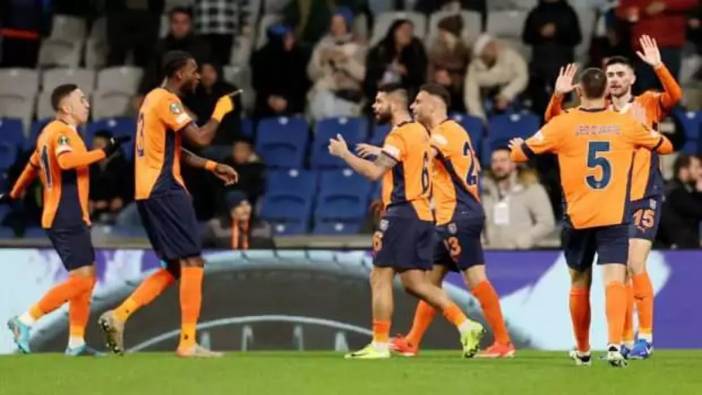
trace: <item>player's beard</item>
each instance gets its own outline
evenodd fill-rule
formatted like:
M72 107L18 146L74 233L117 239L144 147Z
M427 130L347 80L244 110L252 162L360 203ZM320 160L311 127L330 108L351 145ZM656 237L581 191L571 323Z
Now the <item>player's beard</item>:
M392 115L390 111L385 111L387 112L376 112L375 114L375 118L378 123L386 123L391 121L392 117Z

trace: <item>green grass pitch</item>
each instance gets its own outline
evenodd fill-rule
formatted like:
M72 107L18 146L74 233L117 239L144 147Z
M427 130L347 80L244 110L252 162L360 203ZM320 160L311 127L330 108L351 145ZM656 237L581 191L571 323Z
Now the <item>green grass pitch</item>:
M122 357L88 358L68 358L58 354L0 356L0 394L92 394L168 394L354 394L521 394L698 394L702 393L702 351L673 351L657 350L652 359L645 361L632 361L627 369L615 369L598 359L601 354L596 352L592 367L576 367L567 357L565 352L543 352L521 350L513 360L466 360L459 358L457 351L426 351L416 358L393 357L389 360L372 361L344 360L342 354L327 352L234 352L219 360L183 360L167 353L139 353Z

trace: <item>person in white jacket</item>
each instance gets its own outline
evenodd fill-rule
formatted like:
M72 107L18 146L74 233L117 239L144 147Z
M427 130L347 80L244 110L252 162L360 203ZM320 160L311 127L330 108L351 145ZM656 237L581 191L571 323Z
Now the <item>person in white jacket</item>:
M363 93L362 87L366 72L365 61L367 46L354 39L351 29L353 19L353 15L348 7L339 7L331 18L329 33L320 40L315 47L307 68L307 75L314 84L308 94L309 108L310 115L315 119L342 116L356 116L361 114Z
M555 230L554 212L545 189L538 181L536 173L530 169L524 169L518 170L515 163L510 158L510 151L506 148L498 148L492 152L490 175L484 178L481 199L486 214L485 239L485 247L495 249L531 249Z
M507 110L517 96L527 88L529 76L527 64L520 54L500 41L487 34L483 34L476 39L473 48L473 58L469 65L464 84L464 100L469 114L483 119L487 118L483 103L484 99L491 99L494 110L501 111Z

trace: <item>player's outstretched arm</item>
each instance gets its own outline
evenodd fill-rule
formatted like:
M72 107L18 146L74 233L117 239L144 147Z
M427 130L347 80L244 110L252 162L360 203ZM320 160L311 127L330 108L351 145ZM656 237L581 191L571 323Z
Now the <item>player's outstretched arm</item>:
M682 90L680 86L662 61L660 52L656 40L647 35L643 35L638 39L642 50L636 52L641 60L650 65L654 70L664 89L664 93L660 97L660 104L663 111L667 111L674 107L682 98Z
M382 178L386 171L392 168L397 162L392 158L381 150L377 156L377 159L373 162L355 155L349 151L347 144L341 135L337 135L336 139L330 139L329 148L330 154L338 157L345 161L352 169L364 177L372 181L376 181Z
M187 140L196 145L203 147L209 145L214 138L222 120L226 115L234 110L234 97L244 92L240 89L232 93L223 96L218 99L210 119L206 124L201 127L192 122L185 127L183 133Z
M24 191L37 177L39 168L39 159L37 153L34 152L26 166L8 194L4 194L4 201L18 199Z
M230 166L203 158L184 148L181 147L182 159L188 166L196 168L208 170L225 183L225 185L232 185L238 182L238 173Z
M88 166L110 156L118 150L122 144L131 140L131 137L127 136L112 137L104 148L87 151L70 148L70 145L66 145L64 151L58 153L57 159L59 166L62 170L69 170L84 166Z
M643 147L651 150L663 155L672 153L674 149L673 145L669 139L660 133L645 126L637 123L633 128L632 139L634 146Z

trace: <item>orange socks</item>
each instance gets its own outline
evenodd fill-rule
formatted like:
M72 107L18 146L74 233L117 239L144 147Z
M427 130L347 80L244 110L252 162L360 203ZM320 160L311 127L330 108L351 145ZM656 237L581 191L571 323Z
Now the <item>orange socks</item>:
M160 269L153 274L141 283L137 289L115 310L115 314L116 318L122 321L126 321L133 313L141 307L150 303L176 280L173 276L167 269Z
M62 283L49 290L38 303L31 307L28 314L35 320L50 312L54 311L66 302L81 294L88 292L92 289L95 280L92 276L90 277L74 275L69 277Z
M442 313L445 318L455 326L460 329L460 328L467 320L466 315L462 311L455 303L451 303L449 306L444 309Z
M92 277L82 277L87 280L86 283L87 288L81 293L69 300L69 335L71 338L84 339L85 329L89 318L91 297L95 282L95 277L91 276Z
M573 287L570 291L569 305L573 329L575 334L576 342L578 351L585 352L590 350L589 335L591 319L590 307L589 290L585 288L577 288Z
M202 286L204 271L203 267L183 267L181 270L180 297L181 313L181 335L178 349L184 349L189 348L195 345L196 341L196 326L200 314L202 295Z
M647 272L643 272L633 277L633 291L637 306L639 321L639 337L651 342L652 340L654 290Z
M391 321L387 320L373 320L373 324L372 328L373 332L373 343L389 343L389 332L390 334Z
M622 341L626 308L626 288L622 282L611 282L606 288L605 294L606 298L606 315L608 323L608 344L620 345Z
M635 340L633 326L634 293L633 286L629 283L625 284L626 290L626 308L624 325L623 340L624 344L629 348L633 347L634 341Z
M420 344L425 333L432 322L436 314L436 309L421 299L417 306L414 317L412 327L410 331L405 338L410 343L415 346L419 347Z
M479 301L485 317L494 334L495 342L506 345L511 343L510 337L506 328L501 309L498 295L489 281L486 280L480 283L471 290L472 293Z

